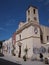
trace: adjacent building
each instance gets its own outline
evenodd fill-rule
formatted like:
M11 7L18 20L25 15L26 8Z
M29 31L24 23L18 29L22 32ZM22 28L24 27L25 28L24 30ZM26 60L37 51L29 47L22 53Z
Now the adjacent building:
M12 43L12 38L8 38L10 39L4 41L3 44L3 54L6 55L12 55L12 48L13 50Z

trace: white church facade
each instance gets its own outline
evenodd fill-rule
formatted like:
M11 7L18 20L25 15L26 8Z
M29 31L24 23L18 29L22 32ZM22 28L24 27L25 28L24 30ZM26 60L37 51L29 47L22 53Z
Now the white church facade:
M14 53L15 53L17 57L23 57L25 54L25 50L27 47L27 57L30 58L35 54L33 53L39 53L39 50L38 52L34 52L34 48L39 48L37 49L41 48L41 46L47 47L44 45L47 45L45 44L49 42L49 27L44 26L39 24L39 17L38 12L38 8L34 7L35 6L31 6L27 9L26 14L26 22L24 23L25 22L20 22L19 26L15 33L15 34L12 38L12 42L14 43L12 43L15 47ZM48 45L47 49L49 47ZM14 40L13 38L14 36Z

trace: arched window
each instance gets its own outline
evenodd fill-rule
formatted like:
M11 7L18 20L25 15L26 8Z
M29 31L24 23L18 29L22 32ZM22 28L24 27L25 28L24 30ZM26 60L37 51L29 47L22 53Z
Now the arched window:
M28 15L30 15L30 10L28 10Z

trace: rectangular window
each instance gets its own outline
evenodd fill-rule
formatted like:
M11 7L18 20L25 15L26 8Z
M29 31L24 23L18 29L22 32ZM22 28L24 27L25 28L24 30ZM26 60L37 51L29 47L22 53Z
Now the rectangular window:
M33 9L34 15L35 13L35 9Z
M21 35L19 35L20 37L20 41L21 39Z

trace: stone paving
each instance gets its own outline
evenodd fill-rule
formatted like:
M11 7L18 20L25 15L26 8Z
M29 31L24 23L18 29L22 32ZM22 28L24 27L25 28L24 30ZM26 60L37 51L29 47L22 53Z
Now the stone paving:
M12 62L4 59L0 58L0 65L20 65L22 64L14 63Z
M5 57L0 57L1 58L5 59L6 60L16 63L24 65L49 65L44 63L45 62L37 61L33 61L29 60L25 61L21 58L17 58L16 56L3 56Z

